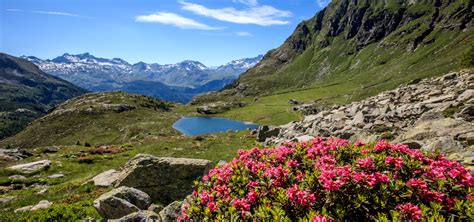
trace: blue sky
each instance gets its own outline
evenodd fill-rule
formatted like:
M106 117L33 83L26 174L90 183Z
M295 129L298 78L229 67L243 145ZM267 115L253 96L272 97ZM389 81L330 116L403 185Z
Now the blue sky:
M66 52L74 54L89 52L97 57L113 58L118 57L133 63L140 61L164 64L174 63L189 59L201 61L206 65L219 65L238 58L254 57L280 45L292 32L300 21L310 18L327 4L328 0L0 0L0 51L15 55L32 55L42 58L53 58Z

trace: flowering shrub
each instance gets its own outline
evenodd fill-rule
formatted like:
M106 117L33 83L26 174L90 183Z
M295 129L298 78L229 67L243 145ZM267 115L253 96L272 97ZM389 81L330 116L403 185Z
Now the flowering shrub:
M213 169L199 183L191 198L183 205L180 220L198 221L231 219L264 221L301 220L309 221L354 220L437 220L441 219L474 220L473 175L458 162L446 160L444 156L436 153L426 154L401 144L390 144L384 141L366 145L359 142L352 144L345 140L335 139L324 140L319 138L312 141L303 143L289 143L276 148L240 150L236 158L222 167Z

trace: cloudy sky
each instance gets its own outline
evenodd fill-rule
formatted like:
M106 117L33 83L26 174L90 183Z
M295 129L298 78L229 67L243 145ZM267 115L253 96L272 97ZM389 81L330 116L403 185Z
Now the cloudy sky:
M100 57L111 58L120 57L132 63L140 61L164 64L173 63L188 59L200 61L207 65L219 65L237 58L254 57L280 45L292 32L300 21L310 18L327 4L328 0L0 0L0 51L15 55L32 55L42 58L53 58L66 52L75 54L87 52Z

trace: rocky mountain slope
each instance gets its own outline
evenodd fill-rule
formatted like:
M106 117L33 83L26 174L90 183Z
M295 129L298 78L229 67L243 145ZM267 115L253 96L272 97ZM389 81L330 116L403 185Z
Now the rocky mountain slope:
M217 91L234 80L242 73L256 64L263 56L258 56L254 58L235 60L218 67L207 67L202 63L195 61L184 61L176 64L160 65L155 63L149 64L142 62L131 64L119 58L110 59L98 58L88 53L73 55L67 53L63 55L50 60L44 60L31 56L25 58L39 66L43 71L74 83L89 90L97 92L104 91L114 91L121 90L133 93L139 93L144 94L162 99L187 103L193 96L202 92Z
M218 101L230 97L238 99L320 87L324 87L333 92L332 96L344 94L353 100L364 98L418 78L440 75L460 66L462 54L474 40L474 32L472 26L472 1L459 0L447 1L424 1L402 0L378 1L334 0L327 7L316 14L313 18L299 24L294 32L280 47L268 52L259 64L239 77L233 86L222 92L201 96L194 101L200 103Z
M27 60L0 53L0 139L15 134L21 130L32 120L47 113L49 109L62 102L73 97L86 93L87 91L66 81L42 72L39 68Z
M473 166L474 145L474 70L463 70L459 72L454 72L435 78L414 81L408 84L361 101L341 106L334 106L329 109L319 110L317 104L296 105L296 109L305 109L308 114L300 121L274 128L268 127L262 127L258 137L260 142L265 142L270 144L279 143L290 140L308 140L317 136L328 137L333 136L366 142L370 142L383 139L406 143L413 148L419 148L435 150L440 150L448 154L454 154L450 158L462 161Z

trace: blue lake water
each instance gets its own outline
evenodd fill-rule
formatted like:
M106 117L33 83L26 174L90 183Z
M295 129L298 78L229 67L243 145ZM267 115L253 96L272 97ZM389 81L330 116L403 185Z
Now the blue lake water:
M231 130L237 130L254 129L258 128L258 125L224 118L212 117L184 117L179 120L173 124L173 128L179 131L188 136L195 136L205 134L224 132Z

